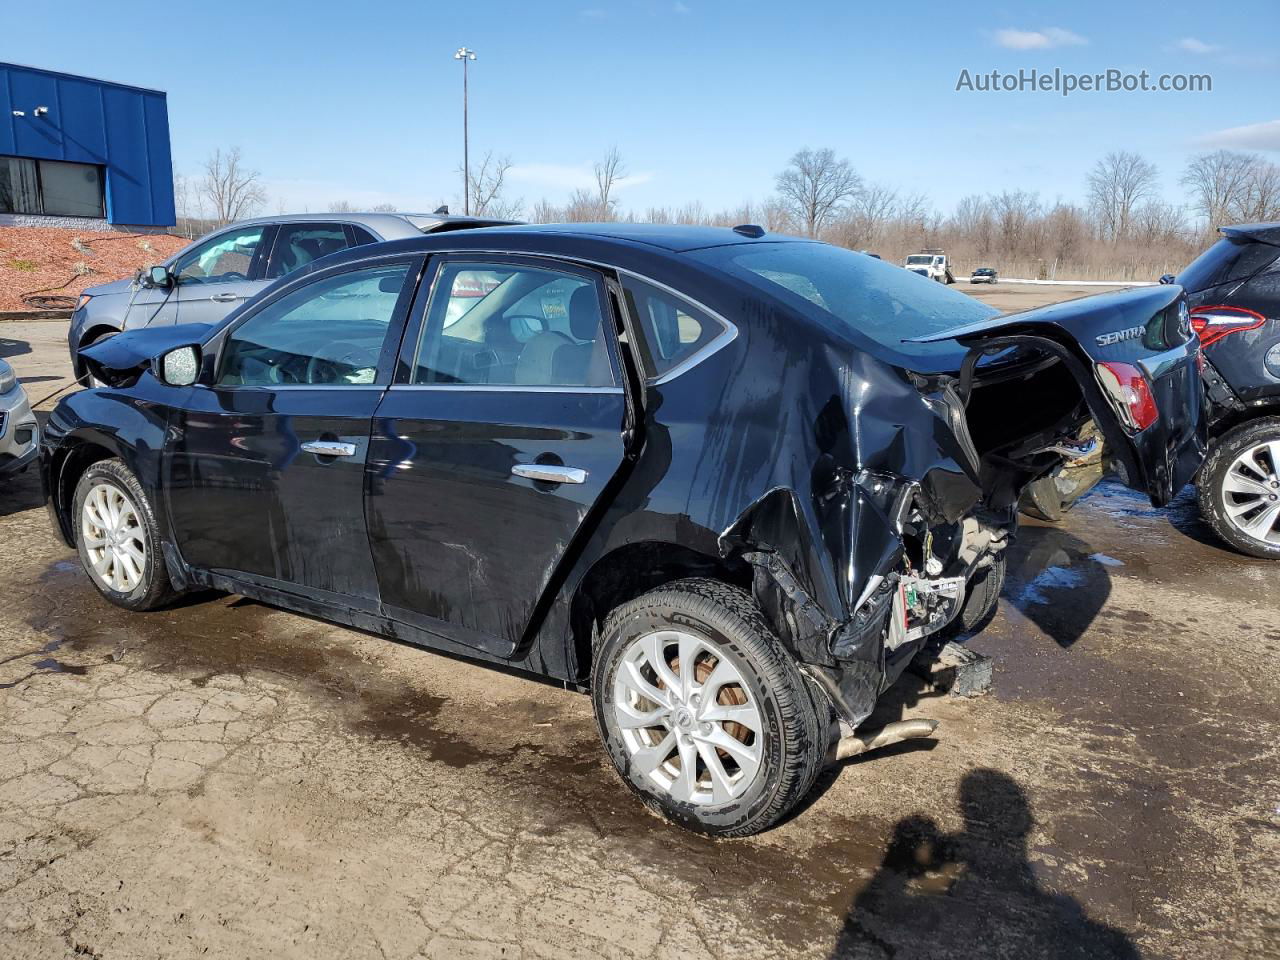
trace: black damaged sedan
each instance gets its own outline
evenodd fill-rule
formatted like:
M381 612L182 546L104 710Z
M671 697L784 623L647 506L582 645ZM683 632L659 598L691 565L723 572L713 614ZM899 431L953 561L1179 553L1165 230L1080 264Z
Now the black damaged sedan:
M996 605L1021 490L1075 454L1081 435L1103 435L1109 469L1161 506L1193 475L1203 457L1205 432L1197 345L1178 286L1107 295L999 318L985 305L865 255L743 226L733 230L611 224L496 228L366 246L317 261L269 288L216 327L153 327L120 335L83 353L101 385L60 402L42 438L42 472L55 525L106 599L131 610L152 610L192 587L225 590L423 646L551 677L591 693L604 749L623 779L650 808L694 830L733 837L766 829L800 801L826 761L922 731L912 724L876 734L860 729L879 697L933 633L979 627Z

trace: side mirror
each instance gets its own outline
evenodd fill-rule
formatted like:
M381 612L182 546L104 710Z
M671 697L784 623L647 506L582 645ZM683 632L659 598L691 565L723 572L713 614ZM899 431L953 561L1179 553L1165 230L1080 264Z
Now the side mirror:
M146 276L149 283L152 287L167 288L173 284L174 279L168 268L164 266L153 266L148 269Z
M164 353L157 359L155 371L157 378L167 385L176 386L188 386L197 383L201 367L201 352L198 346L190 345L177 348Z

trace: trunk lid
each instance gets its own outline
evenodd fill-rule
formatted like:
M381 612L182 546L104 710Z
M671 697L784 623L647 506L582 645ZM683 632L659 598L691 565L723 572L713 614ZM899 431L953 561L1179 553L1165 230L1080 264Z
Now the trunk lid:
M1196 473L1204 456L1207 440L1207 424L1198 340L1191 330L1181 287L1165 285L1089 297L984 320L904 342L904 346L954 341L967 351L960 371L961 395L967 397L968 384L1023 346L1057 355L1074 374L1091 413L1103 434L1122 482L1148 494L1154 506L1164 506Z

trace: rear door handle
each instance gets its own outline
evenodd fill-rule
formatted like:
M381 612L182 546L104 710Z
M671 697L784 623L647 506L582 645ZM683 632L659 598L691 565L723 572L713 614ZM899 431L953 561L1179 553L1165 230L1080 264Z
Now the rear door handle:
M234 302L240 299L239 295L232 293L220 293L211 296L209 299L214 302L225 303Z
M301 444L301 450L318 456L333 457L346 457L355 455L358 447L352 443L319 440Z
M553 483L571 483L580 484L584 483L587 477L587 471L580 468L533 463L535 464L516 464L511 467L511 473L516 476Z

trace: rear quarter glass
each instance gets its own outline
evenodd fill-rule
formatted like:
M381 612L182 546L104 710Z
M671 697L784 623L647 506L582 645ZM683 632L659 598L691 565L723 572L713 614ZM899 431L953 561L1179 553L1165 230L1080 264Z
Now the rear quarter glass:
M980 301L884 261L822 243L787 243L736 244L694 251L690 255L819 320L839 334L860 336L900 354L904 342L995 317L1001 312ZM911 354L932 353L940 356L956 352L955 343L912 344Z

